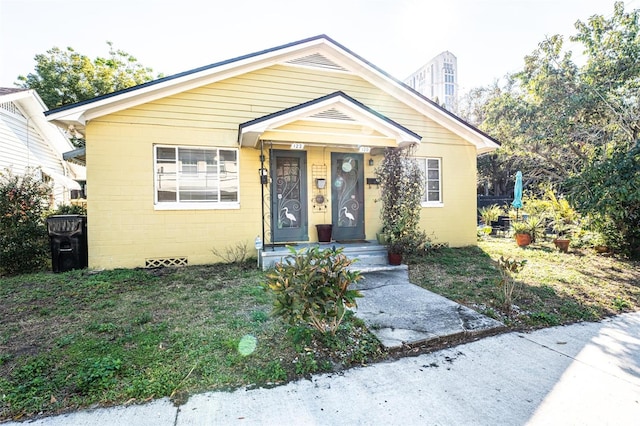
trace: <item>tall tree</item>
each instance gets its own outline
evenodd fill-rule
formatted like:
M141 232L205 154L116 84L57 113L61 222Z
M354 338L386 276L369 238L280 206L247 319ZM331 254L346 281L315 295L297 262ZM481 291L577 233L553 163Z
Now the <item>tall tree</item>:
M140 64L135 57L121 50L115 49L111 42L107 42L109 52L106 58L98 57L93 60L69 47L63 50L55 46L44 54L35 55L36 64L34 73L30 73L25 76L20 75L18 79L20 87L36 90L46 104L48 108L56 108L64 105L82 101L144 83L154 79L153 70Z
M637 10L625 14L623 3L616 3L613 15L608 19L595 14L587 23L576 22L578 33L570 39L584 45L587 64L580 68L572 61L572 53L563 51L563 38L557 35L547 38L525 59L522 71L508 77L506 84L497 89L491 88L490 95L481 106L474 105L475 116L483 120L476 125L503 141L503 148L497 153L499 161L502 153L509 154L500 160L513 163L534 181L549 181L558 184L581 171L598 147L637 139L639 130L640 104L638 95L640 86L640 48Z
M609 18L595 15L586 22L577 22L578 33L572 40L583 43L588 59L581 76L593 99L592 108L585 111L585 119L599 128L599 132L593 134L599 141L581 171L566 181L564 185L569 197L582 211L590 214L599 228L604 231L609 243L635 258L640 258L640 16L640 9L625 13L623 3L619 2L614 5L614 14Z
M531 179L550 182L559 186L584 214L592 216L600 228L616 239L625 252L640 254L640 193L637 188L640 171L638 151L640 142L640 9L625 13L623 2L617 2L610 18L594 15L586 22L576 22L577 34L570 39L583 45L586 64L580 67L573 62L571 52L564 52L562 37L556 35L545 39L525 60L523 70L510 78L507 84L488 98L477 115L483 118L480 127L506 143L491 161L479 160L479 170L493 176L495 181L514 166ZM497 183L493 190L500 191Z

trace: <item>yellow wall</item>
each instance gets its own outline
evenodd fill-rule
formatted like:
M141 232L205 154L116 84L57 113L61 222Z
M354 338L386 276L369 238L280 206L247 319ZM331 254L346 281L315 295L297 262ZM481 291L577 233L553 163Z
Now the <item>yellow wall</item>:
M450 139L443 139L437 142L422 145L415 155L441 158L442 192L443 207L423 207L421 214L421 226L436 243L447 243L453 247L467 246L476 244L476 158L476 152L474 147L460 140Z
M261 199L258 181L259 150L245 147L239 150L240 184L240 209L154 211L153 146L157 144L215 147L237 147L238 124L339 90L423 136L423 142L416 155L442 158L443 208L423 208L421 220L424 229L439 242L448 242L451 246L475 245L476 155L474 147L355 75L283 66L273 67L165 98L99 118L87 123L87 158L89 267L96 268L136 267L145 265L145 259L187 257L190 265L217 261L210 249L222 250L237 244L246 244L252 255L254 238L261 233ZM331 222L330 203L326 213L314 213L312 206L312 165L323 163L330 174L331 149L307 147L309 194L309 238L317 241L315 224ZM378 205L373 201L378 197L377 188L365 186L366 237L373 240L380 227ZM377 166L382 157L364 154L365 177L375 177L367 162L372 157Z

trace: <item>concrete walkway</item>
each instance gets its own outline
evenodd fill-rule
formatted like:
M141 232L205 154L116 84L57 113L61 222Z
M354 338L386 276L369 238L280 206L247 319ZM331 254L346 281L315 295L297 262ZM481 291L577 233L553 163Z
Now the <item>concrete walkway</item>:
M416 345L443 342L447 340L463 340L488 334L493 334L505 327L502 323L480 314L475 311L413 284L409 282L407 266L388 270L375 270L363 273L363 279L358 282L356 288L360 290L364 297L357 300L356 316L362 319L370 330L387 349L397 349L407 345Z
M193 425L373 425L388 424L417 425L638 425L640 421L640 312L618 316L598 323L584 323L540 330L532 333L504 333L431 353L349 370L339 374L325 374L270 389L240 389L233 392L213 392L193 396L184 405L176 407L166 398L142 405L89 410L37 420L26 424L48 426L113 425L170 426ZM360 299L357 313L389 348L463 335L474 337L497 330L501 324L408 283L405 271L369 272L360 284L365 297Z

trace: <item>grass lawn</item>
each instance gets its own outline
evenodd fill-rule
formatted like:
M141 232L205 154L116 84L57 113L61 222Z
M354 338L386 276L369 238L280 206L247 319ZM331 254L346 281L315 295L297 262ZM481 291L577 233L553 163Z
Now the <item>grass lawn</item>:
M596 321L608 316L624 312L640 310L640 263L621 260L614 257L596 254L592 249L570 249L568 253L561 253L547 240L520 249L511 238L487 238L478 242L478 247L455 249L439 249L410 267L410 280L414 283L504 322L513 330L545 327L582 321ZM521 272L514 275L516 286L512 310L506 309L496 284L500 276L496 262L501 256L518 260L526 259L527 263Z
M389 358L375 339L356 318L349 318L335 336L320 336L301 326L289 332L281 320L270 316L272 296L263 289L264 275L251 262L243 265L218 265L149 270L75 271L61 274L41 273L0 279L0 420L21 419L97 405L137 403L170 395L178 404L193 392L277 384L318 372L333 371ZM596 320L619 312L640 310L640 264L571 249L567 255L556 252L549 243L540 243L520 250L511 239L487 239L474 248L435 250L409 267L412 282L506 322L511 329L534 328L585 320ZM495 261L502 255L529 261L516 278L521 288L513 303L518 307L507 316L495 284L499 276Z

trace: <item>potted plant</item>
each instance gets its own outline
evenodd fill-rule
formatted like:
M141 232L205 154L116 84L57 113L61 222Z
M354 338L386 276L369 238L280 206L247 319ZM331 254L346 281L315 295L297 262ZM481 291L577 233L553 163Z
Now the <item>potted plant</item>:
M511 225L515 236L516 242L519 247L523 247L528 246L531 242L531 236L530 225L526 222L515 222Z
M557 236L553 241L555 246L562 252L567 253L570 243L572 234L574 229L574 224L566 223L562 220L552 221L551 227L552 226Z
M388 261L390 265L400 265L402 262L403 256L407 248L406 239L394 233L390 233L385 235L386 244L388 255Z
M544 236L546 224L544 218L536 216L529 216L524 222L528 228L528 232L531 238L531 243L536 242L539 238Z
M479 211L482 221L486 227L492 227L492 234L495 234L495 230L497 229L499 217L503 214L503 210L498 205L494 204L492 205L483 207Z
M568 249L573 232L578 226L580 220L579 215L571 206L565 198L557 196L551 187L546 191L545 195L549 201L552 220L550 224L556 236L554 243L559 250L566 253Z
M609 252L609 248L605 239L601 232L586 231L582 233L581 239L588 245L592 247L595 252L601 254Z

